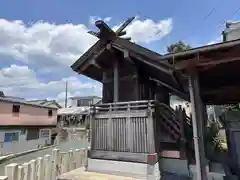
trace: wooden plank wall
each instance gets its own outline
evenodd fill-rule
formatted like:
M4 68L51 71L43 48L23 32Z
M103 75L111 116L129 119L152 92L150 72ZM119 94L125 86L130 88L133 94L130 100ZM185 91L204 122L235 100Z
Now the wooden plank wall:
M142 113L130 113L118 115L113 113L115 117L110 117L106 118L106 116L102 116L100 115L95 117L93 121L93 137L94 141L92 143L92 150L109 151L121 152L144 153L153 152L155 148L154 141L154 133L153 124L151 123L154 119L147 114L146 110L142 110Z

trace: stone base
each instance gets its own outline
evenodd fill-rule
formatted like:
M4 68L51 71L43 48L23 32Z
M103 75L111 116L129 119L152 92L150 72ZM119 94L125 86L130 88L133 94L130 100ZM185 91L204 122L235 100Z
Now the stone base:
M211 172L210 173L209 168L207 165L206 168L207 176L208 180L213 180L211 179L218 180L224 180L225 176L225 173L222 171L224 170L222 170L218 172ZM190 172L190 176L191 176L193 180L197 180L197 174L196 165L190 165L189 168Z
M159 166L158 162L152 165L144 163L135 163L131 162L115 161L110 160L90 159L89 157L88 162L87 172L94 172L113 175L129 177L141 179L152 180L159 180L160 178L160 173Z
M187 160L175 159L165 158L161 158L159 161L160 170L163 171L177 174L182 175L188 176L190 175L189 172L188 164Z

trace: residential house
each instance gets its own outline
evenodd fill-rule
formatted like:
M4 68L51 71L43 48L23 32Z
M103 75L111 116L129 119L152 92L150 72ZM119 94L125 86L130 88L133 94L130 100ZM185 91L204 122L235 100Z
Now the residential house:
M58 125L61 126L79 126L83 125L86 121L87 120L89 120L89 113L90 105L98 103L102 102L101 101L101 97L93 96L84 96L80 97L72 97L70 98L71 102L71 105L67 108L62 108L58 110Z
M49 106L31 103L21 98L6 96L0 96L0 154L14 153L36 148L48 144L52 144L51 129L56 127L57 121L57 108Z
M81 96L83 97L76 96L78 97L73 97L69 98L71 99L71 107L84 107L92 105L90 104L95 104L99 102L99 100L100 102L102 98L97 96Z
M26 101L29 103L38 105L43 106L51 107L59 109L60 108L62 108L62 106L54 100L49 100L45 99L43 100L36 100Z
M230 41L240 39L240 21L230 21L226 22L224 31L222 33L223 41Z

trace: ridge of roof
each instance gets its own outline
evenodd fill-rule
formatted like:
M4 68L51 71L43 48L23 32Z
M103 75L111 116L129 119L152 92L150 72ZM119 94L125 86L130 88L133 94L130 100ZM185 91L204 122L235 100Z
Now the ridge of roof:
M32 103L27 101L19 101L12 99L7 99L0 97L0 101L9 102L10 103L14 103L26 105L37 107L44 108L53 109L57 109L59 108L48 106L37 104Z

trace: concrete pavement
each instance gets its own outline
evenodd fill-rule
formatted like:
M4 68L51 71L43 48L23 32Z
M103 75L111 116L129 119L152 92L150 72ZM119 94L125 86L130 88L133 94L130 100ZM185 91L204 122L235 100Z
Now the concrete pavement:
M49 148L51 148L55 146L56 145L50 145L52 146L48 146L40 148L30 150L26 151L13 154L11 154L3 156L0 157L0 163L1 163L10 159L15 158L19 156L25 155L29 153L31 153L42 150Z
M61 175L56 179L59 180L141 180L139 179L138 179L130 177L119 176L113 175L104 174L92 172L89 172L85 171L85 168L79 168L77 169L76 169L67 173Z

